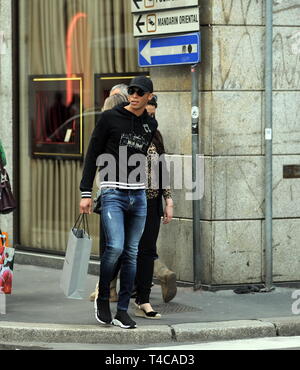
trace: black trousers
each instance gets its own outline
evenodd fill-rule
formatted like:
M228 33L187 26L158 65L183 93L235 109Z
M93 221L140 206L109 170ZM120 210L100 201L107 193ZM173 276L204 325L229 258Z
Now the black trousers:
M136 303L139 304L149 303L154 269L154 261L158 258L156 245L161 223L161 197L147 200L147 217L144 231L139 244L138 256L137 260L136 287L137 294Z

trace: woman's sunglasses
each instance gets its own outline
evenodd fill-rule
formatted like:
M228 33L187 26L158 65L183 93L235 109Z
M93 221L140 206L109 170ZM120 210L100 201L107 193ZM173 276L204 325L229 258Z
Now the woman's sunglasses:
M134 87L129 87L128 90L128 94L130 95L134 95L132 94L137 93L138 96L142 97L144 96L146 92L140 88Z

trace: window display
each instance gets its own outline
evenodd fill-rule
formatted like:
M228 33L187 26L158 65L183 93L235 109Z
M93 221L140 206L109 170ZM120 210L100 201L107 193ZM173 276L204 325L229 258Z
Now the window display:
M64 77L38 77L30 76L30 99L29 110L32 133L32 153L33 157L47 157L59 159L74 158L82 159L82 146L83 110L82 93L83 89L81 77L66 78ZM71 93L68 101L68 93ZM66 83L72 81L71 85ZM71 92L67 91L71 88Z

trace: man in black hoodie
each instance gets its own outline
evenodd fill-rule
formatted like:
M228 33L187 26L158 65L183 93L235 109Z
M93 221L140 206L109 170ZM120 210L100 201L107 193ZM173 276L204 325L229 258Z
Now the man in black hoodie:
M136 273L136 264L139 241L143 233L147 210L145 173L142 169L145 165L137 164L136 155L146 160L147 151L157 127L157 123L155 119L149 116L145 108L153 96L153 85L151 80L144 76L140 76L133 79L128 88L129 104L125 103L113 109L102 113L92 135L87 153L80 187L82 198L80 204L80 213L92 213L92 201L91 196L94 179L98 163L100 170L101 205L101 219L105 234L106 247L101 260L99 288L98 298L95 299L95 312L96 320L103 324L113 324L125 328L135 328L136 324L130 317L127 312ZM114 276L115 269L119 258L121 262L120 277L120 289L116 317L112 320L109 304L110 290L110 283ZM110 165L105 167L109 161Z

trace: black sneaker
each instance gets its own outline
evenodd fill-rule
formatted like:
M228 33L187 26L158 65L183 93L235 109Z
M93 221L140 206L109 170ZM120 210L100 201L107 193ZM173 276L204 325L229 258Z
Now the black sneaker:
M127 311L118 310L116 315L112 322L114 326L120 326L121 328L128 329L132 329L137 327L136 324L136 322L131 319L127 312Z
M102 324L110 324L112 323L112 319L109 302L108 300L101 300L95 299L94 303L95 313L95 317L98 322Z

